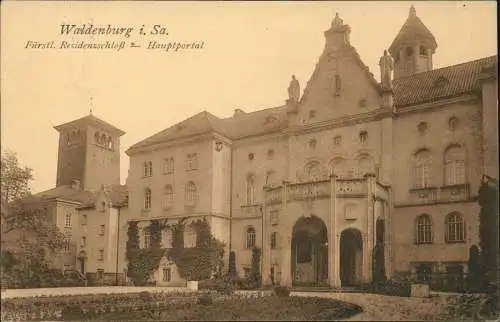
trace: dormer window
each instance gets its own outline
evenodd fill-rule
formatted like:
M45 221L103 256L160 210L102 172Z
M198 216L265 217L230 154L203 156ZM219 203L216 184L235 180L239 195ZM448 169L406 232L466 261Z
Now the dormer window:
M420 55L425 56L427 56L427 50L424 46L420 46Z

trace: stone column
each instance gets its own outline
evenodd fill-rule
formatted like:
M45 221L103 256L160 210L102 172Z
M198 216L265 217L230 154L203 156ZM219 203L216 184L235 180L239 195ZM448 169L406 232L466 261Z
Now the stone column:
M330 226L328 230L328 277L329 285L334 288L340 288L340 277L339 270L340 266L338 253L337 226L337 210L336 203L337 205L336 194L336 176L332 174L330 177L331 183L330 196L331 200L330 219Z
M280 228L280 232L282 243L282 248L281 267L280 271L281 271L280 285L288 286L292 286L291 267L291 251L292 227L293 223L290 223L289 220L282 220L283 225L281 230ZM282 209L282 217L286 216L287 206L288 188L289 182L284 181L283 184Z
M264 201L261 221L263 222L262 229L263 227L262 236L262 243L263 241L262 250L262 273L261 271L262 277L262 285L270 285L271 283L270 275L271 259L270 236L270 222L268 214L269 212L269 208L267 204L267 199L268 189L265 185L264 189Z
M385 222L384 250L385 258L385 265L386 265L385 269L387 278L390 279L392 278L393 271L393 266L392 264L394 260L392 250L392 223L393 203L392 188L388 186L387 190L388 194L388 200L385 204L384 210Z
M367 180L367 206L366 227L366 231L364 235L363 242L363 273L363 281L367 283L371 282L372 276L372 271L374 239L374 223L374 209L375 181L375 177L370 174L366 176Z

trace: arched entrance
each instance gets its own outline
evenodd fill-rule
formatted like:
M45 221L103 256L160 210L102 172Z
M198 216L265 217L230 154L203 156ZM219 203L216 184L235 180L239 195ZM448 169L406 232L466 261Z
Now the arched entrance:
M291 251L292 251L291 262L292 276L294 285L309 285L311 286L328 284L328 245L327 230L326 226L322 220L315 216L310 217L303 217L298 220L293 227Z
M340 240L340 273L341 285L342 287L349 286L356 286L361 284L362 274L362 240L360 231L356 229L346 229L341 233Z

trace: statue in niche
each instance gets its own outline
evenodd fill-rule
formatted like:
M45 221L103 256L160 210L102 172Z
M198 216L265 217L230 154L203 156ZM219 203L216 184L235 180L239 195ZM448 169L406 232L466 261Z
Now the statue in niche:
M292 75L292 79L289 85L288 90L289 100L294 103L298 103L298 102L300 98L300 85L298 81L295 76L296 75Z
M393 62L392 58L388 55L387 50L384 50L384 54L380 59L379 64L381 72L381 83L384 88L391 88L392 86L392 78Z

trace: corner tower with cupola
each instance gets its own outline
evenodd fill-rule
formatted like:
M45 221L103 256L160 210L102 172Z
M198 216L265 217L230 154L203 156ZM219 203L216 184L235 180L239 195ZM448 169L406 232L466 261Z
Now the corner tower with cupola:
M389 51L395 62L394 77L396 79L413 75L419 73L430 71L433 69L432 57L437 48L437 44L433 35L420 19L417 15L414 6L411 6L408 18L391 45Z

